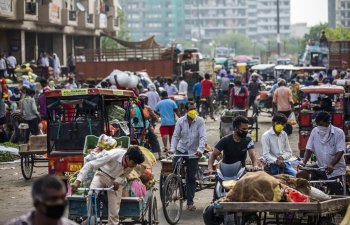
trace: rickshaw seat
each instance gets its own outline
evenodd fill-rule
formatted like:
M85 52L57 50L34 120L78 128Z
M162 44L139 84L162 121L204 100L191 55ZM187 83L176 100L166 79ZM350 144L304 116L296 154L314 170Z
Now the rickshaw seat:
M85 141L83 150L83 154L86 155L88 149L92 149L96 147L99 137L98 137L94 135L88 135L85 137ZM120 137L115 137L113 138L117 141L118 145L119 146L123 148L128 148L130 145L130 137L126 136L122 136Z

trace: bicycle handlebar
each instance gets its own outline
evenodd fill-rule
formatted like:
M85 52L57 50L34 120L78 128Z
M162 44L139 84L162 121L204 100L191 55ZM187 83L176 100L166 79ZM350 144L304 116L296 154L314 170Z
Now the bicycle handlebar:
M171 157L189 157L194 156L199 157L195 154L172 154L168 156Z
M325 171L325 167L316 167L318 168L304 166L301 166L297 167L301 170L308 171Z

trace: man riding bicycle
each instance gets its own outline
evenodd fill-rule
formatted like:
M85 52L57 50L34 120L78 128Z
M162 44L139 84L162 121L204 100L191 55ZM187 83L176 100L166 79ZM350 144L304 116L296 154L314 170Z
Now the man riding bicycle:
M345 160L343 156L345 149L345 135L342 129L336 127L331 124L331 117L329 113L324 111L318 113L315 120L317 125L312 131L306 146L306 150L303 162L299 165L305 166L308 161L313 154L315 154L317 159L317 166L325 169L325 174L323 173L311 174L313 175L312 179L342 180L346 172L346 167ZM336 182L327 183L331 193L332 194L340 195L343 194L343 188L340 182Z
M187 114L183 116L177 121L171 144L170 154L185 154L194 155L186 159L186 184L187 208L190 212L196 210L196 208L193 201L195 193L196 185L196 174L198 169L198 165L199 159L202 155L204 153L206 141L206 133L205 126L203 118L197 116L196 106L194 102L188 102L186 105ZM177 163L178 157L174 157L173 166Z

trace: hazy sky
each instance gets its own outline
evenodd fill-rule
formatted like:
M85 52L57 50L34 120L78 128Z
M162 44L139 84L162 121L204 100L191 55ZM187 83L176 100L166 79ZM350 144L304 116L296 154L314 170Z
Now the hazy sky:
M300 23L305 22L310 26L316 25L320 23L328 22L328 0L291 0L291 24Z

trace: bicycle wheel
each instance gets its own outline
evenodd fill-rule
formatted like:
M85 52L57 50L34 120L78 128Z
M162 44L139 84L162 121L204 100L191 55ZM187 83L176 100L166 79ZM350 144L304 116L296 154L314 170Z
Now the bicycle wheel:
M148 211L148 225L155 225L159 224L158 217L157 200L155 194L154 196L153 194L152 199L149 200L151 201L150 203Z
M168 176L166 176L162 174L160 174L159 182L159 186L160 196L162 203L164 200L164 187L165 181L167 177Z
M168 223L173 225L177 223L180 219L182 214L183 201L184 201L183 197L182 182L180 177L174 174L170 174L166 179L165 181L164 188L164 199L162 203L163 205L163 212L166 219Z
M34 163L34 156L32 155L22 155L21 158L21 170L23 177L27 180L31 179L33 171Z

